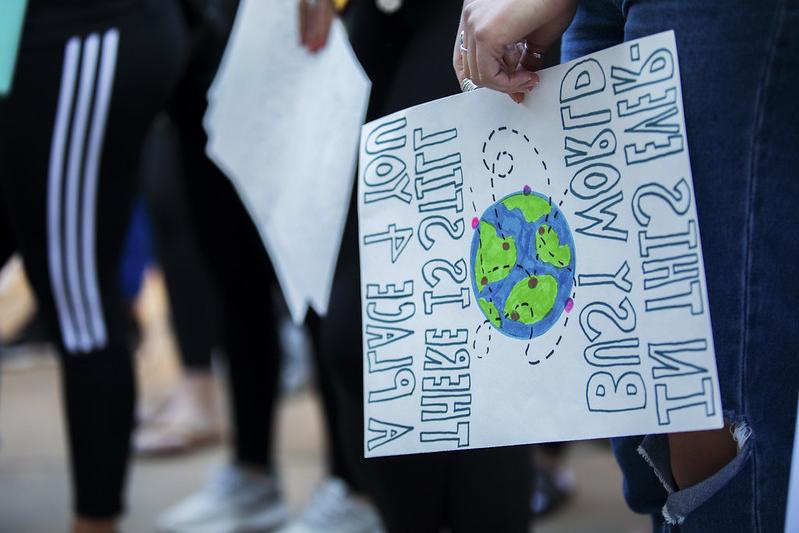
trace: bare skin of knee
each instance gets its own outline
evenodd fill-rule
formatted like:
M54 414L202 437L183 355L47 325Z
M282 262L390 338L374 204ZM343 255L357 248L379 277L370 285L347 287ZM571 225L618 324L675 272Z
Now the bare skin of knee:
M692 486L710 477L736 457L738 451L737 444L730 433L730 425L720 429L703 431L668 434L672 474L678 487L682 489Z

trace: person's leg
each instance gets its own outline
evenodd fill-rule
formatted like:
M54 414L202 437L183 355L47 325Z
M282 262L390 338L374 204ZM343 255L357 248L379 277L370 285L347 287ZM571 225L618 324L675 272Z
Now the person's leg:
M338 434L340 426L339 416L339 407L335 390L335 384L329 369L320 354L320 344L319 333L322 319L312 311L306 319L306 324L311 334L314 350L314 362L316 370L316 382L319 392L322 405L325 431L327 439L327 464L329 475L340 479L347 483L350 488L358 490L358 486L347 460L347 451Z
M238 462L269 471L272 466L272 425L279 373L279 355L276 320L272 305L271 286L275 277L269 259L254 223L230 181L205 155L207 137L201 123L206 106L206 92L225 44L225 40L216 40L195 51L196 62L179 89L172 115L179 130L186 191L190 215L198 235L200 245L219 290L223 335L222 344L228 360L234 435L234 458Z
M625 20L623 14L617 5L617 0L581 0L571 24L561 40L561 59L563 63L597 51L622 43L624 39L624 28Z
M268 256L255 226L232 184L205 155L207 139L202 120L206 105L206 92L216 66L212 64L210 72L189 72L178 91L172 116L179 131L187 201L192 222L197 232L199 244L219 291L223 351L226 356L232 436L231 464L223 466L215 477L200 490L160 516L159 525L164 530L269 530L286 520L287 512L281 498L272 453L275 404L278 392L280 356L271 288L275 278ZM215 53L217 58L225 46L223 40L215 49L195 51L193 59L207 63Z
M13 234L11 230L10 223L6 215L4 205L0 201L0 270L1 272L17 248ZM3 149L3 141L0 133L0 181L6 172L4 163L6 159Z
M215 334L216 314L215 287L203 256L200 252L185 196L180 158L180 147L175 129L166 116L160 116L145 142L141 179L142 191L154 232L156 255L166 281L172 324L178 344L182 373L163 399L140 410L141 418L133 440L136 454L154 455L184 452L218 441L222 436L211 357L212 349L217 338Z
M478 533L488 531L516 532L522 533L530 530L529 506L532 483L531 470L529 466L530 446L516 446L483 450L471 450L451 453L448 475L448 513L453 533Z
M773 0L752 5L744 2L702 2L687 11L677 2L642 2L626 4L625 40L673 28L677 39L686 121L698 214L700 218L709 301L712 310L717 363L725 421L735 429L739 456L729 430L669 435L670 469L678 491L668 497L664 515L674 523L684 518L680 531L701 531L731 527L768 531L782 529L788 472L781 466L789 462L792 424L799 372L796 356L797 332L771 310L786 308L797 296L797 286L781 266L796 260L796 249L776 227L797 227L797 213L791 206L799 197L796 179L789 177L798 164L796 126L798 104L788 95L799 79L799 40L794 29L799 18L799 7L792 2ZM689 497L697 501L698 492L706 502L697 508L682 506ZM762 257L780 250L778 263Z
M170 302L171 316L179 349L181 363L185 371L210 373L211 369L211 352L215 337L215 289L204 257L200 252L185 196L183 170L180 160L180 146L175 128L164 116L152 129L145 145L141 177L142 191L155 234L156 255L164 274Z
M322 321L320 337L321 358L333 378L340 423L339 434L360 488L375 500L388 530L398 532L436 531L448 523L465 527L462 517L447 516L475 502L476 493L470 496L457 491L453 486L459 482L450 466L457 454L431 454L363 460L362 373L362 356L360 310L360 283L356 202L353 197L341 248L327 317ZM377 10L373 2L354 3L346 18L354 50L373 83L367 121L409 106L456 93L459 85L451 73L451 40L456 31L461 4L457 1L433 3L417 1L406 3L397 15L387 15ZM516 472L524 472L521 484L495 485L517 491L508 501L521 501L516 514L502 518L527 524L530 474L526 469L527 453L519 454L519 462L504 463L498 456L506 453L501 450L482 450L474 453L476 462L503 464L499 471L505 472L505 466L512 464ZM462 505L448 502L463 497ZM498 498L505 494L505 490L497 490ZM479 476L473 482L481 484Z
M168 2L117 15L111 20L88 19L78 28L53 27L46 43L23 41L13 94L0 105L0 123L7 160L1 195L39 305L58 338L75 494L76 529L96 526L109 529L123 509L122 496L133 416L134 385L131 357L126 344L124 314L119 293L119 257L135 186L135 176L142 139L152 117L164 101L179 61L178 30ZM142 61L141 56L159 56L159 62Z
M349 482L376 503L387 529L394 532L411 531L422 533L436 531L439 524L443 524L443 476L434 474L443 471L440 464L434 464L427 458L414 461L407 458L363 459L362 380L360 302L360 280L358 256L357 203L353 195L344 232L327 314L320 322L318 334L319 370L329 382L334 400L326 408L335 410L338 425L330 437L337 449L343 451L344 463L351 474ZM373 2L356 2L349 7L345 19L351 43L358 58L373 83L367 121L384 114L385 104L393 83L396 62L403 53L410 33L403 25L398 15L388 15L379 11ZM431 482L422 487L412 487L407 480L415 478L429 474ZM401 477L392 477L395 472L402 473Z
M734 430L739 454L728 430L657 437L618 439L613 444L625 474L628 500L642 510L660 514L655 502L661 501L669 530L678 521L680 531L702 531L723 529L780 530L784 514L791 427L799 372L793 346L797 345L796 331L773 310L786 308L797 296L797 286L782 266L795 260L795 247L788 242L789 236L774 227L796 227L797 182L789 175L797 169L796 133L797 103L789 95L797 82L797 35L792 30L799 15L795 3L775 0L757 4L702 1L688 8L681 2L585 2L624 18L624 40L628 40L671 29L676 32L684 106L698 212L702 225L702 239L724 416ZM666 452L659 472L670 492L669 497L635 452L638 445ZM572 42L589 42L593 33L571 30ZM779 262L765 258L779 249ZM577 45L572 50L594 51Z

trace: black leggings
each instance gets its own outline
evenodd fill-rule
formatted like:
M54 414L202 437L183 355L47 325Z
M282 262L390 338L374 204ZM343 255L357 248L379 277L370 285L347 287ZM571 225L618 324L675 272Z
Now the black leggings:
M126 345L124 310L119 289L119 258L137 184L137 174L142 141L152 119L171 92L182 58L182 18L173 1L144 0L133 2L107 2L104 6L60 7L58 17L41 8L42 2L32 2L23 38L13 91L0 107L0 263L15 249L21 252L41 310L55 335L60 354L75 497L75 512L86 517L110 517L120 514L134 408L134 382L131 356Z
M167 111L177 130L183 182L189 216L197 236L200 249L210 269L213 283L218 289L221 324L221 342L228 366L230 395L234 434L233 459L238 462L264 468L272 467L272 432L280 362L276 320L272 292L275 276L256 227L230 181L205 155L207 137L201 122L207 106L206 94L221 59L237 4L235 0L218 0L206 3L215 7L212 13L194 13L192 43L188 61Z
M529 468L529 450L525 447L502 448L369 459L363 459L363 399L359 264L356 200L353 196L338 263L328 315L321 323L318 335L321 358L334 383L338 429L346 454L346 459L359 489L373 497L390 532L434 532L448 525L454 532L527 531L531 475ZM461 8L459 0L407 1L398 13L390 16L379 12L372 0L354 1L347 15L347 23L355 52L373 83L368 119L374 119L406 107L455 93L459 90L451 65L451 54Z
M153 230L157 260L165 277L173 328L183 369L187 372L211 372L211 352L217 342L218 296L206 258L200 251L198 239L191 221L186 195L176 127L165 117L160 117L145 144L142 165L141 188Z

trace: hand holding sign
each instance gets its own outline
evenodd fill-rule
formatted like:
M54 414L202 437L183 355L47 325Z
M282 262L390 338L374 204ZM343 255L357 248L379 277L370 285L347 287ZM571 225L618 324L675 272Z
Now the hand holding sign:
M722 419L702 256L682 109L679 72L673 32L632 41L541 72L536 97L516 106L496 92L480 90L421 105L367 124L362 130L358 194L364 331L365 449L370 456L638 434L675 432L721 427Z
M453 66L461 85L466 77L478 85L524 97L522 92L529 92L538 81L538 76L529 71L541 67L540 59L543 53L565 31L574 14L576 2L572 0L557 1L541 0L465 0L458 35L456 40L453 58Z

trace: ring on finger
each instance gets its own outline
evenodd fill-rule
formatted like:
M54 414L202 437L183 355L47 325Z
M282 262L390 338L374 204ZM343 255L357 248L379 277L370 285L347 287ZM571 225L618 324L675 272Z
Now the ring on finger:
M530 48L528 43L526 40L524 43L524 48L528 55L532 56L536 59L541 60L545 57L543 51L537 51Z
M465 32L461 31L459 36L460 42L460 49L462 53L468 53L468 48L465 47L465 42L464 44L465 38Z
M479 88L479 86L474 83L470 78L467 77L462 80L461 84L461 88L462 92L469 92Z

